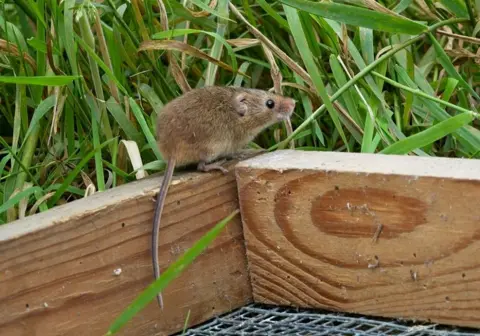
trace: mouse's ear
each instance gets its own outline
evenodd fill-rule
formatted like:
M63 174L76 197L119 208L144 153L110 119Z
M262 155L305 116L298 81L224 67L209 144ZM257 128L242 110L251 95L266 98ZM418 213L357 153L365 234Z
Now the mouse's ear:
M237 112L240 116L244 116L248 111L248 106L246 100L247 94L243 92L239 92L241 93L236 94L234 98L234 102L233 103L235 107L235 112Z

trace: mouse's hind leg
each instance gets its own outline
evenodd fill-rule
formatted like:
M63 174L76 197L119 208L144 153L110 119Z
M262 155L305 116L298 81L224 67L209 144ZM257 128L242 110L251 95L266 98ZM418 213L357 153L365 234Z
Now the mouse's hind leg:
M206 172L214 170L219 170L223 172L224 174L228 173L228 170L220 165L226 162L225 158L211 163L206 163L206 161L200 161L197 167L198 170L201 171Z
M219 170L225 174L229 172L227 168L221 166L226 162L226 155L230 150L228 146L228 141L222 141L221 142L219 138L218 141L213 141L198 148L198 154L199 162L197 168L200 171L206 172L214 170Z

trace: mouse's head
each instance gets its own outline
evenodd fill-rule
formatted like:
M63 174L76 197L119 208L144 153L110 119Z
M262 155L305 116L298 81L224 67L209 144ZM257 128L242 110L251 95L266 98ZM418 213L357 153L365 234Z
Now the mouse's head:
M261 90L255 89L244 89L238 91L233 98L236 112L242 117L255 116L263 116L263 119L268 119L274 122L289 119L293 112L295 107L295 101L291 98L278 95Z

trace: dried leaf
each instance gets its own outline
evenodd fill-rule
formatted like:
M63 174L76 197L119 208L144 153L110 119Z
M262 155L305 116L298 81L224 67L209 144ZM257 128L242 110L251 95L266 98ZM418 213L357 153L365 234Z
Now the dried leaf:
M146 171L141 167L143 167L143 163L141 158L139 149L136 143L136 142L129 140L121 140L120 143L123 144L126 149L128 154L134 171L136 171L136 175L135 173L137 179L141 179L147 176L147 175Z
M196 18L208 16L211 14L209 12L205 10L199 11L193 11L187 8L186 8L189 13L194 17L198 17ZM217 4L217 0L212 0L208 6L209 8L213 9L215 8Z
M229 71L234 72L232 68L227 64L221 61L215 59L211 57L207 54L198 49L187 44L179 41L171 40L156 40L154 41L146 41L142 42L138 50L138 51L157 50L173 50L183 52L195 57L203 59L213 63Z
M235 47L246 48L260 45L261 42L257 39L245 38L239 38L235 39L232 39L226 40L229 44Z
M2 53L13 56L18 57L20 57L20 53L18 48L17 45L2 39L0 39L0 53ZM24 60L30 65L34 73L38 72L37 71L37 66L35 60L30 56L26 53L24 51L23 56Z
M279 95L283 95L282 89L282 85L281 85L283 78L279 68L276 62L272 52L268 49L264 43L262 43L262 48L265 54L270 65L270 71L271 75L274 85L274 89L275 93ZM288 137L293 131L293 130L290 118L285 120L284 124L286 128ZM295 148L294 139L290 143L290 148L293 149Z
M172 74L184 94L192 89L191 88L187 80L172 51L168 49L167 56ZM160 20L162 28L165 32L169 30L168 22L168 18L165 6L163 0L158 0L159 9L160 15Z
M41 204L48 200L50 198L56 193L53 191L43 196L35 202L35 203L29 211L29 216L35 214Z

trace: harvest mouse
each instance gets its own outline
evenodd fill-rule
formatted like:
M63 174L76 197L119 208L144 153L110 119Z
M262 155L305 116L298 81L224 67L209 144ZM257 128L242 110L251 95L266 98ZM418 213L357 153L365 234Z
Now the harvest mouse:
M175 167L188 165L196 163L199 171L219 170L226 173L227 169L220 165L223 160L215 161L240 154L243 148L259 134L264 129L280 121L289 119L295 107L295 101L290 98L281 96L257 89L251 89L236 87L228 87L211 86L198 89L194 89L171 101L164 106L157 119L157 144L162 155L167 162L166 172L157 198L153 226L151 246L154 275L155 279L159 278L160 274L158 262L158 236L161 216L166 196ZM163 299L159 292L157 299L159 305L163 310Z

